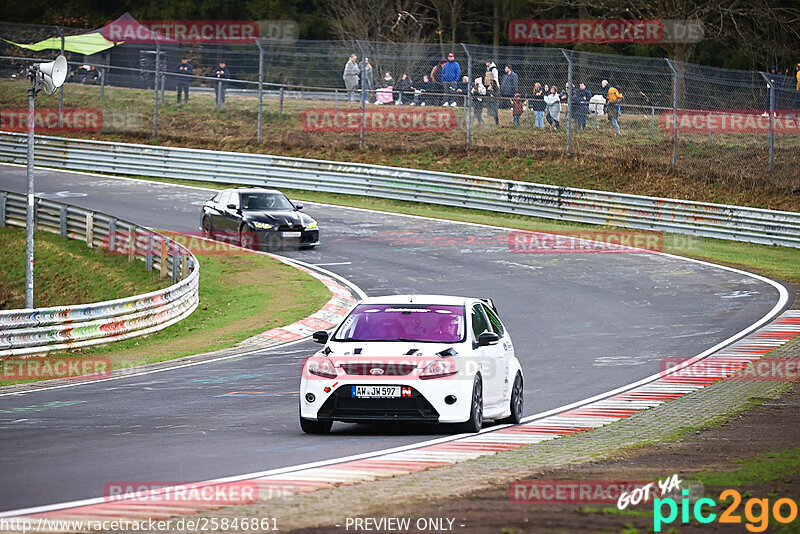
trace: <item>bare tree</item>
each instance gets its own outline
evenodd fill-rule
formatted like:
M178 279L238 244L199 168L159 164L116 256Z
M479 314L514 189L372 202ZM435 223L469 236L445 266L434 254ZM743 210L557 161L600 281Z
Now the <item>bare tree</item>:
M428 30L431 25L428 10L422 3L416 0L330 0L326 12L326 16L337 37L342 40L351 40L358 39L368 41L407 42L422 42L426 40Z

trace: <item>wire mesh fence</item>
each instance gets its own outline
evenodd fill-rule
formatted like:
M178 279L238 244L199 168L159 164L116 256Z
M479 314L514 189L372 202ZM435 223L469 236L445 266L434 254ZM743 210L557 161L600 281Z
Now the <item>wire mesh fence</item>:
M600 54L541 47L349 41L273 41L262 39L251 45L121 44L90 56L67 52L70 70L57 123L64 132L63 118L73 119L66 131L99 131L138 136L226 140L232 148L238 143L276 142L313 147L385 147L412 150L439 150L473 148L578 154L590 158L612 152L646 166L702 166L710 174L732 171L749 180L791 180L799 160L800 98L795 77L773 73L730 70L654 58ZM19 129L24 119L15 113L24 103L25 69L33 60L52 59L54 50L30 51L3 40L0 44L0 93L4 104L3 129ZM0 36L18 44L62 36L81 36L84 30L0 23ZM76 109L95 109L102 117L102 124L76 126L77 119L67 112Z

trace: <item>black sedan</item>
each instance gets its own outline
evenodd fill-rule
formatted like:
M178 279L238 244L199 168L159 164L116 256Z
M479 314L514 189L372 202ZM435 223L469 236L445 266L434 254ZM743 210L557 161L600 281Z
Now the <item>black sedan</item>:
M237 243L246 248L257 249L283 248L288 246L311 247L319 244L319 231L317 222L312 217L300 212L302 204L292 202L279 190L256 188L224 189L202 206L201 228L204 236L233 243Z

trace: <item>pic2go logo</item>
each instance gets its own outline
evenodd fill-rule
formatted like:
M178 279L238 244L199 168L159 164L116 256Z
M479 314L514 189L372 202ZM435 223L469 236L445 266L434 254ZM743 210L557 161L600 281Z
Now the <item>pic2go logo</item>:
M717 519L717 514L711 511L719 505L712 498L700 498L692 505L689 501L689 490L683 489L682 493L683 497L680 505L672 498L656 498L653 503L654 509L653 522L654 532L661 532L663 524L672 524L677 518L680 510L681 524L688 524L690 520L690 513L698 523L707 524ZM793 522L797 518L798 510L796 502L789 498L776 499L770 508L770 499L764 498L750 498L744 504L744 516L746 529L750 532L763 532L769 527L770 513L779 523L786 524ZM743 501L741 495L737 490L728 489L721 492L719 496L719 502L732 500L719 516L718 523L739 524L743 523L741 515L735 513Z

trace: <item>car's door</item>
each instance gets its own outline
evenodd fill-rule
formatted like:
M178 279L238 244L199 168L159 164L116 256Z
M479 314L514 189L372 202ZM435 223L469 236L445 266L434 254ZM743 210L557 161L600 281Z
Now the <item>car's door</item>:
M502 374L500 353L503 347L500 343L484 346L478 346L478 340L481 333L493 331L481 304L474 304L471 311L471 328L473 339L474 354L480 368L483 382L483 398L484 406L494 406L500 403L502 396L502 391L504 378Z
M488 319L493 332L499 336L500 340L498 344L498 370L501 374L502 378L502 392L501 396L504 400L509 399L514 377L509 376L510 367L514 356L514 348L509 335L495 311L489 306L482 304L482 307Z
M227 235L227 236L235 241L238 237L239 221L238 211L239 203L239 194L234 191L228 191L223 197L219 207L220 214L219 218L220 222L220 227ZM229 208L228 205L234 205L234 208Z

